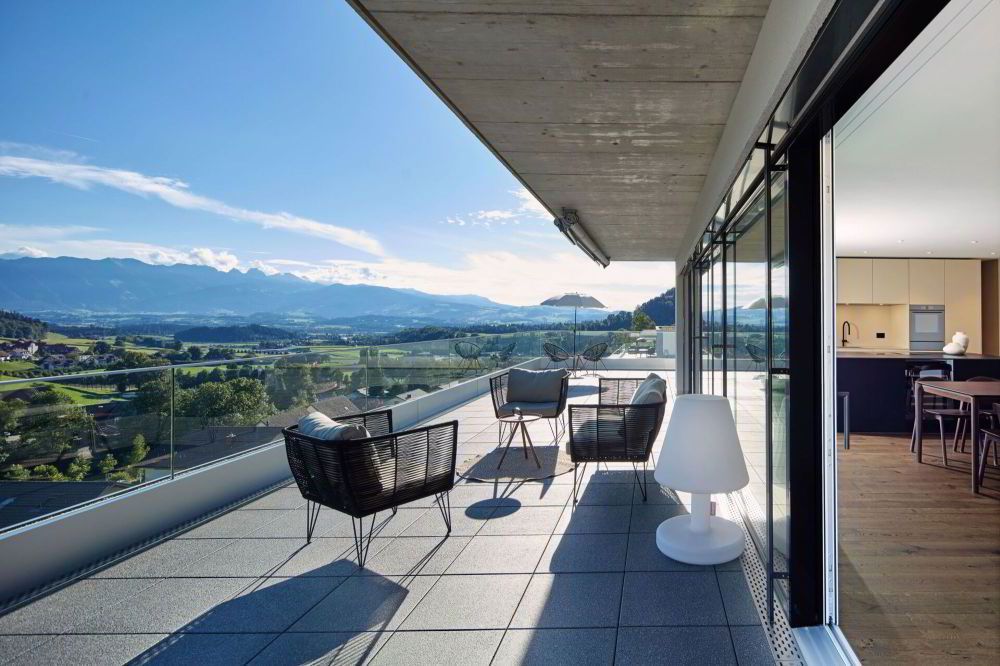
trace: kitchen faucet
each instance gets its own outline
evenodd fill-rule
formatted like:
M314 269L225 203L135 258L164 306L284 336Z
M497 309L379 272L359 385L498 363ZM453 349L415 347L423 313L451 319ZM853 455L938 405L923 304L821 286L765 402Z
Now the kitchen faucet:
M848 339L847 336L853 334L852 326L850 322L846 320L842 324L842 347L846 347L848 343Z

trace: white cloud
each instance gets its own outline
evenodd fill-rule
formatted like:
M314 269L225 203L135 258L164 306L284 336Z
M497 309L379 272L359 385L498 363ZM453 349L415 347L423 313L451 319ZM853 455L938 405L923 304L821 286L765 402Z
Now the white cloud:
M39 258L49 256L47 252L38 248L30 246L22 246L7 254L26 257Z
M149 176L133 171L100 167L72 161L61 161L24 156L2 155L0 159L0 176L23 178L35 177L81 189L88 189L96 184L143 197L155 197L175 207L206 212L239 221L252 223L265 228L280 229L334 241L343 245L379 256L386 254L378 240L365 232L329 224L283 212L269 213L232 206L221 201L193 193L183 181L167 177Z
M552 219L552 215L548 211L526 188L522 187L511 192L519 201L518 212L527 216L539 219Z
M476 218L482 220L484 219L489 220L505 220L514 218L518 215L516 212L508 210L481 210L474 214Z
M35 239L42 240L55 239L88 234L104 230L102 228L80 225L52 226L17 225L0 224L0 240L17 238L22 239Z
M534 305L551 296L570 291L580 291L591 294L613 309L630 309L673 286L675 278L674 264L666 262L616 262L604 270L577 251L558 252L542 257L528 257L505 251L466 253L457 264L447 266L390 258L376 262L332 260L307 267L296 266L287 271L305 279L322 283L367 284L399 288L412 288L436 294L478 294L503 303L519 305Z

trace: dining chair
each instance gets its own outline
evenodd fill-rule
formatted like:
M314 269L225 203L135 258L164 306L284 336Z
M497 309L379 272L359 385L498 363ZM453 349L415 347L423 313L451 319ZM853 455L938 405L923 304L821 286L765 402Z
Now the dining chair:
M956 425L956 431L955 440L953 444L953 450L958 451L965 452L968 433L969 418L962 417ZM994 428L997 424L993 409L981 409L979 415L980 421L986 420L989 426ZM1000 379L984 376L977 376L964 381L977 382L1000 382Z
M943 362L934 362L913 365L907 367L906 372L909 382L908 395L907 399L910 412L916 415L916 381L951 381L951 366ZM960 407L954 407L953 401L939 396L925 394L921 416L922 421L933 417L938 423L942 446L942 454L947 467L947 453L944 435L944 420L951 418L960 418L966 414ZM911 435L911 453L915 452L916 448L916 418Z
M991 426L982 430L983 438L983 449L980 456L980 464L978 472L980 486L984 482L985 472L991 445L993 449L993 467L1000 467L1000 456L998 456L998 449L1000 449L1000 403L994 403L993 408L990 412L992 419Z

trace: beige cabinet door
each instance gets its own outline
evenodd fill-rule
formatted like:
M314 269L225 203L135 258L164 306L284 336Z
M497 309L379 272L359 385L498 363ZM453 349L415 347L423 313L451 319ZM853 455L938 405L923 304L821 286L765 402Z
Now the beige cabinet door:
M907 304L909 300L909 261L905 259L874 259L872 273L872 302L876 304Z
M847 304L872 304L872 273L873 263L871 259L849 258L837 258L837 302Z
M909 303L919 305L944 305L945 261L940 259L909 259Z
M968 353L982 353L982 304L981 295L982 287L981 264L980 260L945 260L944 302L945 308L945 338L948 342L956 331L962 331L970 337Z

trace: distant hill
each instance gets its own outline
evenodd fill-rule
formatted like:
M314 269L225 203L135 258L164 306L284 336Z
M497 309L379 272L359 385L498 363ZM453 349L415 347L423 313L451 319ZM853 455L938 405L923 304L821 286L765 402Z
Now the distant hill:
M647 314L657 325L664 326L675 325L675 305L676 297L675 288L670 288L669 290L639 305L638 308Z
M183 342L229 343L234 342L287 341L299 337L294 333L280 328L251 324L252 325L208 327L210 326L196 327L179 331L174 334L174 338Z
M292 315L322 320L375 316L415 320L425 323L524 322L564 321L572 316L572 310L564 308L507 306L479 296L441 296L408 289L397 289L368 285L318 284L285 274L269 276L258 270L221 272L209 267L179 264L167 266L147 264L133 259L88 259L62 257L54 258L24 258L0 261L0 306L25 312L64 312L178 314L249 317L257 321L267 321L273 315ZM600 311L580 311L581 320L601 319L608 313Z
M11 311L0 310L0 337L15 338L23 338L37 340L44 339L48 331L48 325L43 321Z

